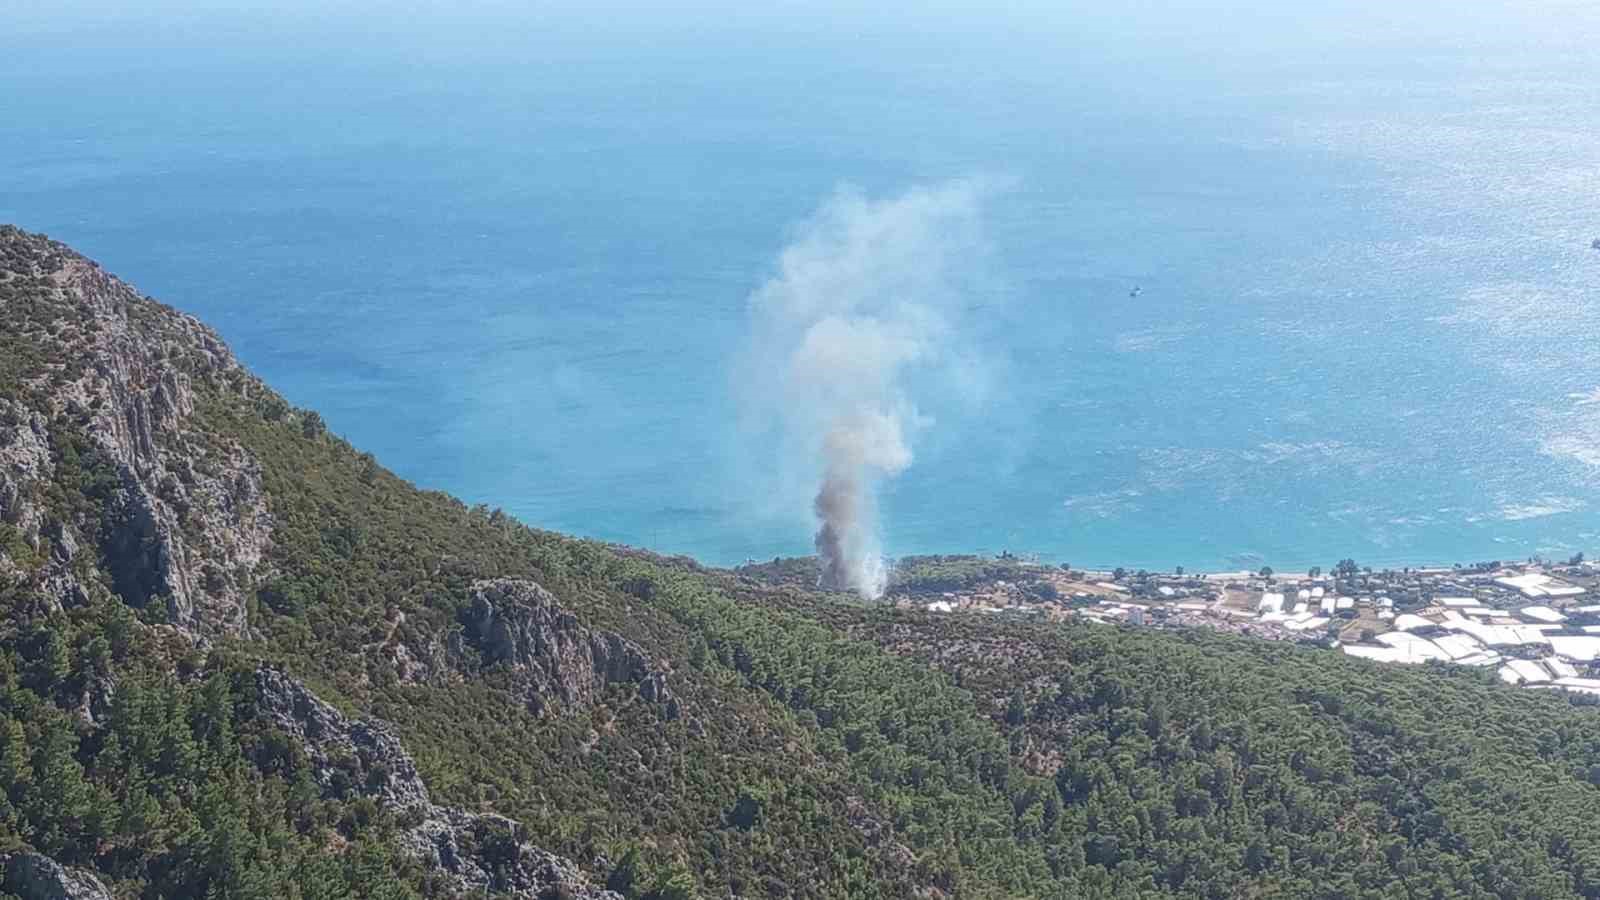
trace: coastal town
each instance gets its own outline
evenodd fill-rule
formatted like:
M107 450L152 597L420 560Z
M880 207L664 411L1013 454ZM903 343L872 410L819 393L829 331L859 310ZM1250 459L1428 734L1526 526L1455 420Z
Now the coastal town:
M1084 570L1013 561L1005 575L949 590L919 590L897 594L895 602L939 613L969 612L1163 628L1204 627L1266 639L1308 643L1377 663L1454 665L1492 668L1506 684L1600 696L1600 567L1578 554L1561 563L1537 559L1514 563L1496 561L1464 566L1372 570L1347 559L1326 571L1316 567L1295 575L1271 570L1206 573Z

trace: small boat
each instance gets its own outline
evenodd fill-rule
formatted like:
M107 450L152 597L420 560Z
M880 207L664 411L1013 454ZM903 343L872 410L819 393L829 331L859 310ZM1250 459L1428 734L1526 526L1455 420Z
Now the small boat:
M1596 238L1591 244L1591 248L1596 250L1600 250L1600 238Z
M1130 290L1129 295L1130 298L1136 298L1142 294L1142 287L1136 286ZM1600 240L1596 240L1597 247L1600 247Z

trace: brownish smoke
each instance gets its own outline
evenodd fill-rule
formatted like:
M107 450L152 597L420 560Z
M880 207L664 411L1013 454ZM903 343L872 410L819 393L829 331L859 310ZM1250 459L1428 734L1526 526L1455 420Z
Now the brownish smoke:
M850 538L859 526L862 506L861 485L857 478L830 468L815 498L814 510L821 523L813 541L821 564L819 587L831 590L858 590L862 563L850 549L852 542Z

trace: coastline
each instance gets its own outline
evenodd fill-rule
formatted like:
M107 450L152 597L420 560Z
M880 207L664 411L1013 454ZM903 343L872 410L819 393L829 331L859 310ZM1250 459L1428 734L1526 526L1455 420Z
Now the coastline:
M1437 664L1485 669L1510 686L1562 690L1570 694L1600 698L1600 567L1579 553L1563 561L1536 560L1376 570L1347 558L1330 568L1284 573L1265 566L1255 571L1198 572L1056 567L1014 557L915 557L898 571L884 600L902 608L921 608L933 614L978 614L1137 627L1174 628L1201 627L1255 638L1308 644L1379 664Z

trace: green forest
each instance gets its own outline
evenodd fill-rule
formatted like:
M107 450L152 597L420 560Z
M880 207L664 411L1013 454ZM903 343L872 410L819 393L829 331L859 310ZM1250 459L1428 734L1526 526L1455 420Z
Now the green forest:
M413 487L236 367L205 365L171 310L143 297L107 305L56 274L71 252L12 229L0 233L0 452L45 433L50 475L0 499L0 853L31 851L100 877L116 897L446 897L459 889L403 850L404 818L355 786L328 790L301 746L259 714L253 674L263 663L281 667L346 714L390 723L437 802L515 819L533 844L568 858L621 897L1112 897L1535 898L1600 896L1600 720L1595 709L1552 692L1515 691L1476 671L1446 667L1385 667L1305 648L1210 633L1009 621L905 611L810 590L803 560L732 571L536 530L496 510ZM121 328L152 348L151 380L171 369L192 384L193 404L170 439L203 468L243 452L256 462L272 528L269 550L250 571L218 575L248 586L244 628L200 641L175 625L170 598L130 590L121 574L131 470L96 438L97 408L118 396L80 397L60 386L84 377L65 353L95 333ZM477 582L519 578L544 586L583 627L617 633L657 661L678 703L673 715L626 683L608 683L591 702L555 700L534 710L509 665L485 661L466 639ZM918 559L899 582L911 594L975 577L956 557ZM63 595L53 578L65 571L83 587Z

